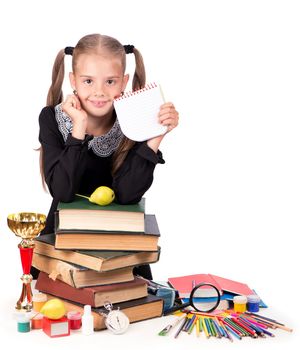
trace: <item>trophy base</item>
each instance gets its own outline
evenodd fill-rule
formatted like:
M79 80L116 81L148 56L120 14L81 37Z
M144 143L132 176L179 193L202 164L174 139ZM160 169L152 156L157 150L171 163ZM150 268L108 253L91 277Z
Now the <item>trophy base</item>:
M20 305L17 301L17 303L15 307L16 310L21 311L31 312L33 308L33 305L31 304L25 304L21 305L23 304Z
M25 310L23 311L29 312L31 311L33 307L32 298L32 292L31 287L32 275L30 274L22 274L24 275L20 278L23 282L21 295L19 299L16 304L15 309L20 311L21 310Z

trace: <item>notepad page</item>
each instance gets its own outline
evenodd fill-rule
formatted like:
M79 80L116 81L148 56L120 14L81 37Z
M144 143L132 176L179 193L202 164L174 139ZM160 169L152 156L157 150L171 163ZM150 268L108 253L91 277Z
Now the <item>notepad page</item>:
M136 141L144 141L163 134L167 131L167 126L164 126L159 123L158 118L160 107L164 102L164 100L159 84L149 84L143 89L132 92L128 92L114 101L114 105L119 123L122 131L129 139Z

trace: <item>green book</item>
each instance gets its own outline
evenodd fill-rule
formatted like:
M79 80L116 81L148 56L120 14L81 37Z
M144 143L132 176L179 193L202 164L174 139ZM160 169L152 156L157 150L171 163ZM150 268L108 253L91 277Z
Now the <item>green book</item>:
M58 206L58 210L68 209L83 210L91 210L110 211L133 212L139 212L144 213L145 211L145 198L142 198L139 203L135 204L126 204L126 205L113 202L111 204L104 206L99 205L91 202L87 199L80 196L76 195L74 200L71 202L65 203L67 202L59 202Z
M36 238L34 252L41 255L46 256L70 263L76 264L100 272L104 272L131 266L136 266L150 263L154 263L158 261L160 256L160 247L158 247L157 251L151 252L139 251L135 252L117 251L86 250L63 250L55 249L55 234L44 234Z
M144 222L145 208L145 198L142 198L140 202L136 204L123 205L115 203L114 202L106 206L102 206L89 202L88 199L76 196L74 201L67 203L59 202L58 207L58 218L56 218L56 230L91 230L95 231L134 232L144 232L145 230Z
M160 233L155 215L146 214L144 220L145 228L144 232L132 231L113 231L93 230L75 229L77 230L68 229L63 230L58 228L55 233L56 235L55 248L60 249L68 249L75 250L73 249L86 250L102 250L125 251L158 251L158 241Z

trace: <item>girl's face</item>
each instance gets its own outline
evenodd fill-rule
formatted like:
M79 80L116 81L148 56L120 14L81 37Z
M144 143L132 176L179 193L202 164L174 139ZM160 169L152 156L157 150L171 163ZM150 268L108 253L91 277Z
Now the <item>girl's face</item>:
M96 117L102 117L111 114L113 107L113 100L117 97L124 91L129 78L128 74L124 76L121 61L116 58L108 57L104 57L94 54L83 54L78 57L75 73L70 73L70 79L71 85L77 92L82 108L86 111L89 116Z

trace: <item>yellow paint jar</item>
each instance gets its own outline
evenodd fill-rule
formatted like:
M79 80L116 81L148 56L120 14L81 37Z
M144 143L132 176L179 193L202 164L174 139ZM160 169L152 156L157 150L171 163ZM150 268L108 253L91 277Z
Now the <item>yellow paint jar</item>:
M246 311L247 301L247 297L243 295L238 295L240 296L235 296L233 299L234 307L234 311L237 312L244 313Z
M33 310L37 312L40 312L41 309L46 302L47 300L47 295L43 293L38 293L34 294L32 299L33 303Z

